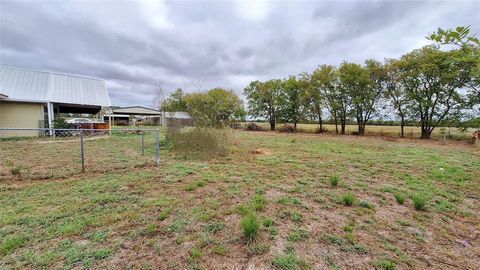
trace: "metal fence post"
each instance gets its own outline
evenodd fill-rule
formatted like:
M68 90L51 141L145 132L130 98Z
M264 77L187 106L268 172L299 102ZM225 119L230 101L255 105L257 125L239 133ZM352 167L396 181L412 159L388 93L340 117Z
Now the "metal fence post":
M141 152L142 154L140 155L144 156L144 139L145 131L142 131L141 140Z
M85 172L84 154L84 147L83 134L83 130L81 130L80 133L80 142L81 158L82 168L82 172Z
M159 143L160 138L159 137L160 133L158 128L157 127L156 134L156 163L158 167L160 164L160 156L159 158L160 150L160 141Z

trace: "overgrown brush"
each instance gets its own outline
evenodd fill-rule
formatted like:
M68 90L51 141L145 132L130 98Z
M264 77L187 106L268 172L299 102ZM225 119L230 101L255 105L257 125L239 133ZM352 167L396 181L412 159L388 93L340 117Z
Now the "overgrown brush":
M191 159L207 159L219 156L227 156L233 141L231 132L227 129L217 129L213 128L193 127L195 128L173 129L167 129L166 136L167 141L171 146L172 150L182 155L183 157Z
M250 131L263 131L265 130L262 126L255 124L257 123L251 122L247 124L246 123L245 130Z
M296 132L294 127L293 125L289 125L285 124L286 125L281 126L276 129L276 131L281 132L288 133L292 133ZM298 130L297 131L298 133Z

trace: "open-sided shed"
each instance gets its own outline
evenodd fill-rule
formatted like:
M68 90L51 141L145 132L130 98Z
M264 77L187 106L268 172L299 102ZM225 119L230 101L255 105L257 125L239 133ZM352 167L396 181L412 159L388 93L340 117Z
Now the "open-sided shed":
M111 107L110 99L103 80L93 78L42 71L0 66L0 128L36 128L43 127L43 123L46 119L49 128L53 128L53 121L58 113L81 113L96 114L103 108ZM21 135L26 135L25 131Z

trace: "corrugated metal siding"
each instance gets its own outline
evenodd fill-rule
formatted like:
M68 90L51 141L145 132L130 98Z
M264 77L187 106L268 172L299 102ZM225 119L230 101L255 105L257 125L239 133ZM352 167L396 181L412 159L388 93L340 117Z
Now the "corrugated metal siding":
M42 121L44 115L43 108L42 104L28 103L0 102L0 128L39 128L40 121ZM9 131L4 133L5 136L37 136L39 131Z
M45 102L49 101L58 103L79 104L86 105L109 106L111 105L107 90L105 88L105 84L103 80L52 73L5 67L0 67L0 92L8 96L6 100L10 99L15 100L31 100Z

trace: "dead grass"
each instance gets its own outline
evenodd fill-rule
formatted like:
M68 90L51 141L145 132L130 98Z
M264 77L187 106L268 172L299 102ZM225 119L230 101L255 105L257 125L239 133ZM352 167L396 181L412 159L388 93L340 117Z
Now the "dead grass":
M239 150L228 156L208 160L184 160L168 150L162 149L162 167L128 168L99 173L91 172L66 177L37 181L14 178L0 182L0 210L1 266L7 268L139 268L268 269L290 264L300 268L323 269L327 268L368 269L395 264L398 269L478 269L480 258L479 216L480 208L480 154L477 148L459 143L441 145L437 142L402 140L391 142L380 138L298 134L283 134L268 132L237 132ZM260 226L255 240L246 244L241 226L242 206L257 205L261 201L261 207L256 207ZM416 193L429 198L425 211L416 211L411 198ZM358 199L350 206L345 206L341 196L351 192ZM394 197L398 192L407 195L404 204L399 204ZM331 175L337 175L340 180L335 187L330 184ZM21 156L9 157L14 164L21 161ZM373 207L364 207L362 202L369 202Z

